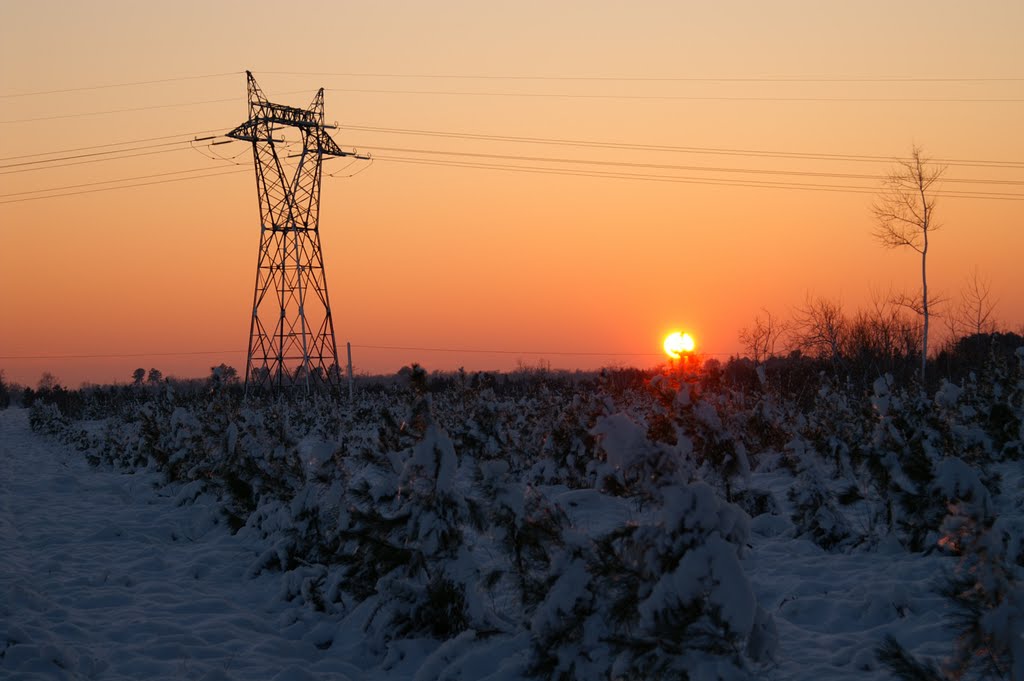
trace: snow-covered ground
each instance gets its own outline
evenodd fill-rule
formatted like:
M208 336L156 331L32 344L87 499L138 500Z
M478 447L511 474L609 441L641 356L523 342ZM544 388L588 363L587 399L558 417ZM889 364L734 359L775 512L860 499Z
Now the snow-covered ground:
M89 466L80 453L30 432L26 410L0 410L0 675L3 679L249 679L369 679L340 646L322 652L316 645L317 618L305 611L297 622L293 607L278 599L279 577L267 573L251 579L243 576L257 550L216 520L219 515L209 502L179 505L153 472L128 473Z
M0 410L0 678L23 679L397 679L482 679L510 681L521 678L523 653L530 643L522 635L477 642L469 631L443 646L427 640L396 642L385 655L369 652L360 638L358 610L345 620L281 598L281 574L268 571L253 577L246 570L266 548L254 533L230 533L211 496L182 503L180 485L165 485L158 473L145 470L133 473L88 465L81 452L30 431L27 410ZM883 545L869 551L827 552L810 541L793 538L793 528L786 514L755 517L743 565L761 606L773 616L780 644L774 662L759 669L762 678L792 681L891 678L875 659L875 650L885 634L892 634L913 653L939 659L951 650L954 634L944 627L945 601L934 591L938 581L957 559L935 553L925 555ZM782 499L791 475L754 472L756 485ZM575 510L577 524L607 521L599 503ZM1003 495L1020 499L1020 475L1009 476ZM575 497L593 500L601 495L589 492Z
M907 648L920 655L939 659L950 652L953 635L945 626L943 618L949 607L936 590L944 571L952 568L956 558L934 555L909 554L900 548L848 554L827 552L808 540L791 538L786 531L771 537L789 523L754 523L752 548L743 564L761 605L774 616L779 638L777 666L764 675L769 679L810 681L894 678L877 663L875 650L886 633L891 634ZM764 520L781 518L762 515Z

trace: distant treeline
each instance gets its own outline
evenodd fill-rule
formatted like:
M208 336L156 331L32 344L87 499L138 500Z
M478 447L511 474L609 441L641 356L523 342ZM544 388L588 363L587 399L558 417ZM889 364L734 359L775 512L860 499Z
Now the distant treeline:
M782 355L764 352L726 360L691 358L689 368L700 383L709 388L731 387L749 390L768 380L777 390L801 401L812 400L823 383L838 381L864 391L879 377L890 376L900 385L920 383L916 348L910 343L897 350L897 344L877 342L877 337L852 324L832 344L810 344ZM62 385L51 373L45 373L36 388L7 383L0 372L0 408L11 406L31 407L37 401L58 406L63 414L71 418L100 418L116 414L120 408L149 398L159 391L171 390L180 397L195 397L214 392L245 398L245 386L234 368L223 364L213 368L205 379L182 379L164 376L156 369L149 369L147 381L140 380L141 369L136 371L132 384L86 385L74 390ZM510 372L429 371L415 363L391 375L354 377L354 388L359 391L382 392L412 385L425 392L441 392L456 387L493 390L500 397L526 396L541 388L601 386L615 390L637 389L663 368L646 369L611 367L595 371L554 370L544 364L525 366ZM1010 332L969 334L948 345L929 361L925 392L933 392L943 380L957 384L972 374L980 378L994 367L1014 367L1018 348L1024 347L1024 336ZM344 381L338 390L339 399L347 396L348 386ZM252 394L246 397L259 401L273 396Z

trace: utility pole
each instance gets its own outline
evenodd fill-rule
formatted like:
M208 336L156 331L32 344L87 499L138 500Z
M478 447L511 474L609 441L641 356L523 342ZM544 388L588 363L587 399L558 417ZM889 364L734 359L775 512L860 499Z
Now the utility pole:
M225 136L252 144L260 215L260 238L245 378L246 390L302 388L307 391L322 386L339 387L341 376L319 234L319 215L323 157L357 156L342 150L326 131L334 126L324 125L324 89L320 88L307 109L269 103L251 73L247 71L248 119Z

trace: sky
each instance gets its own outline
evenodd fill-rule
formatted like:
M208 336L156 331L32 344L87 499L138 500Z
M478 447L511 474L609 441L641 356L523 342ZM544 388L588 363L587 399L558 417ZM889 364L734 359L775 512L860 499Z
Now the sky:
M724 357L742 350L738 332L765 310L786 319L810 296L837 300L850 313L891 292L918 290L921 263L909 249L887 251L874 239L871 206L893 161L919 144L931 158L949 160L942 192L985 192L985 196L941 196L929 259L929 288L954 301L974 271L990 283L1002 327L1018 331L1024 323L1024 292L1019 275L1024 199L1024 52L1018 47L1024 7L1020 2L559 2L194 2L0 2L0 367L6 380L34 385L44 370L65 384L128 382L136 366L182 377L207 375L214 364L244 367L260 231L251 150L239 142L212 147L187 140L226 132L247 118L244 71L251 70L271 101L303 107L321 86L336 142L374 157L374 162L326 161L319 228L339 347L351 342L357 373L391 373L415 361L430 369L504 370L542 364L566 369L656 365L665 333L689 330L707 355Z

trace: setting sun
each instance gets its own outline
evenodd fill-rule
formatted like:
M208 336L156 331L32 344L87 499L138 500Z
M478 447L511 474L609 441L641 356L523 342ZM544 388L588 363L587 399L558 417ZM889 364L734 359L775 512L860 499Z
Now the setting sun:
M682 354L692 352L695 347L695 343L692 337L688 333L674 332L666 337L663 344L664 351L673 359L678 359Z

